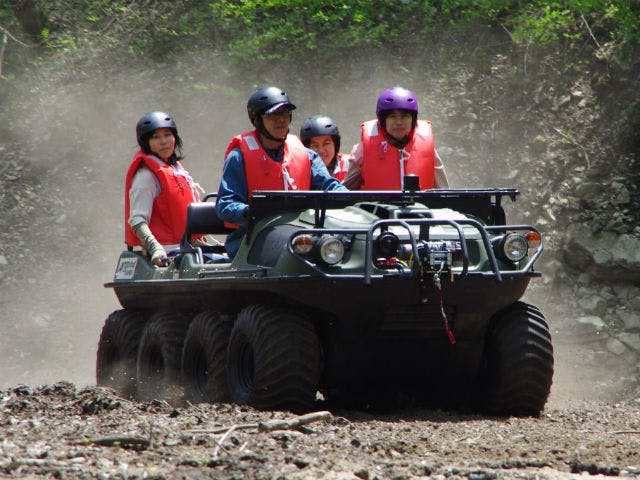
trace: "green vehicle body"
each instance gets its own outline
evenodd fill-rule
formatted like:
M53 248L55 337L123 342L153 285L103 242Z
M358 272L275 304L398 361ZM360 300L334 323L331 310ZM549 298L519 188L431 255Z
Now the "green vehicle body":
M519 192L513 189L482 189L388 192L253 192L246 235L233 262L206 262L207 247L194 247L189 240L192 234L229 232L217 217L213 201L191 205L180 251L166 268L156 268L140 252L122 252L114 278L106 287L113 288L124 310L112 314L105 325L98 352L98 383L114 386L124 394L143 399L153 396L194 401L230 401L267 409L282 408L300 411L316 408L318 391L328 400L355 406L373 405L401 397L422 400L435 400L502 415L539 415L547 399L553 376L553 352L548 326L540 309L521 301L531 279L541 276L533 267L543 248L540 232L531 225L506 225L503 199L515 200ZM520 248L527 242L517 261L508 260L503 244L508 236ZM329 255L323 258L320 246L325 242ZM155 323L155 332L146 332L148 322ZM468 390L475 391L471 403Z

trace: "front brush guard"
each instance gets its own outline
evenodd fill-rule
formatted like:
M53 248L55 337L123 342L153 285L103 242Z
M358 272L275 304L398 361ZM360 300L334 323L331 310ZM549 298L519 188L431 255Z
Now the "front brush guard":
M329 278L362 278L365 284L370 284L373 278L380 278L384 276L373 272L373 234L379 228L391 226L400 226L405 228L408 233L412 251L412 260L411 269L413 277L419 277L421 270L421 264L416 237L411 226L428 226L443 225L452 227L457 231L462 253L462 270L453 274L462 277L468 276L469 261L465 235L462 226L471 226L478 231L491 268L491 272L475 272L482 275L490 274L494 276L497 282L502 282L502 274L517 275L522 275L530 273L533 265L544 249L542 240L534 253L530 255L527 264L517 270L500 270L489 236L487 231L533 231L539 234L538 230L529 225L517 225L485 226L476 220L468 219L453 220L439 219L383 219L375 222L367 229L326 229L322 228L302 229L297 230L290 235L287 244L287 248L290 254L322 276ZM316 264L293 250L292 241L295 237L303 234L344 235L348 236L365 235L365 251L364 274L339 274L326 272Z

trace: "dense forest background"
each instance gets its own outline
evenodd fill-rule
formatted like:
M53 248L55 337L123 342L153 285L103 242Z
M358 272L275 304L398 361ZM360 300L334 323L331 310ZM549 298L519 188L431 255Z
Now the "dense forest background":
M525 1L469 0L359 0L171 1L7 0L0 5L0 259L1 385L69 379L83 384L93 382L95 350L103 319L118 306L112 292L101 287L111 278L122 243L123 184L125 171L136 148L134 131L137 119L151 109L172 112L185 142L186 166L207 191L217 190L226 145L232 136L249 128L245 103L252 90L267 83L284 87L297 107L291 130L296 133L305 117L323 112L338 121L345 152L358 141L359 123L374 117L376 96L385 88L399 84L417 93L422 117L433 121L437 147L454 188L515 187L523 194L515 205L508 206L509 221L536 224L544 233L547 246L541 266L544 276L527 294L541 305L558 334L577 335L572 326L579 318L584 336L598 333L600 343L589 346L594 365L608 354L624 366L623 384L640 370L640 200L637 195L640 173L640 3L636 0L543 0Z

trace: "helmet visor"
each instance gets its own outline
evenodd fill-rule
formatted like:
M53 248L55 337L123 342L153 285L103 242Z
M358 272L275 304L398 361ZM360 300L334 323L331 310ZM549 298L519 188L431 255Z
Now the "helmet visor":
M296 109L296 106L289 102L282 102L272 106L266 110L261 114L266 115L270 115L280 111L285 108L290 111Z

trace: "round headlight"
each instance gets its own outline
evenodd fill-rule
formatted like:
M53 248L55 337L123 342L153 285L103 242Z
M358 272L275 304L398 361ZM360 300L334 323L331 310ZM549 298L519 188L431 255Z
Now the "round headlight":
M502 249L504 254L507 259L513 262L517 262L523 259L528 254L528 246L527 239L522 235L514 233L510 233L505 236L502 243Z
M330 265L334 265L338 263L343 259L345 251L344 243L338 238L333 236L327 236L322 238L319 246L320 256L323 261Z

